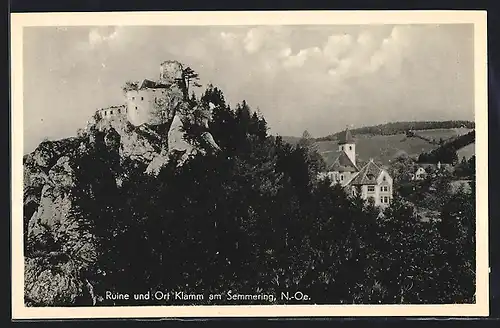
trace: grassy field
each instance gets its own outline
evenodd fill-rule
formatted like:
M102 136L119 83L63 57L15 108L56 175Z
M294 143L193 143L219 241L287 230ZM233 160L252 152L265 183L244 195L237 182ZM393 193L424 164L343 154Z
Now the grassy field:
M440 129L422 130L418 130L414 131L414 133L426 138L435 139L439 140L441 138L444 140L466 134L467 133L471 131L471 129L463 128L456 128L452 129Z
M376 135L363 134L359 135L354 135L356 146L356 153L357 157L360 161L367 162L372 158L376 161L388 166L390 161L400 154L405 153L415 158L423 152L428 152L438 147L438 145L434 145L425 140L418 138L407 138L405 134L387 135ZM416 130L415 133L429 139L437 139L442 138L444 140L466 134L472 129L462 128L455 128L453 129ZM336 139L331 141L318 141L317 143L319 152L323 154L328 163L338 150L338 145ZM457 152L460 160L464 155L468 160L475 152L473 144L463 148ZM284 136L284 141L294 144L301 138L297 137Z
M390 160L391 160L397 155L404 152L411 156L418 156L420 153L429 151L438 147L430 144L424 140L417 138L408 138L403 134L398 134L396 135L389 135L385 136L381 135L376 135L372 136L366 135L362 135L355 137L356 143L356 153L358 158L363 161L367 161L372 158L378 162L388 165ZM318 143L319 152L330 152L338 149L338 145L336 141L322 141Z
M284 142L290 143L290 144L294 145L301 139L300 137L288 136L282 136Z
M464 156L468 161L468 159L474 155L475 155L475 143L472 143L462 148L457 151L457 155L460 161Z

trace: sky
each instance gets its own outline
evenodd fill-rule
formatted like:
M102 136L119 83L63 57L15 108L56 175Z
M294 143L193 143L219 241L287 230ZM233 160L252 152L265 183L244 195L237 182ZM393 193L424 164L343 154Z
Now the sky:
M177 60L198 72L203 88L210 83L220 88L231 106L245 99L252 109L260 111L267 120L271 133L299 137L306 129L315 137L322 137L350 126L359 127L395 121L423 120L474 119L473 25L462 24L458 25L438 25L256 26L192 26L26 27L23 34L24 114L24 153L33 150L44 138L57 139L75 135L77 129L83 127L96 109L124 103L121 87L126 81L159 78L159 64L166 60Z

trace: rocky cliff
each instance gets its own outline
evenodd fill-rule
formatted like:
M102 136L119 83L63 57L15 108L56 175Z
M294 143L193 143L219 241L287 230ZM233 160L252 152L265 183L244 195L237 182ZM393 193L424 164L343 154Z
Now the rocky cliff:
M201 142L191 142L186 137L185 126L190 114L198 106L185 99L175 102L166 102L164 110L168 116L165 124L133 126L123 117L102 120L97 115L90 119L87 125L79 131L78 136L56 141L44 141L31 153L24 156L24 209L25 259L25 301L29 305L94 304L98 301L93 293L92 283L88 281L83 273L91 269L96 256L93 235L80 228L89 216L105 215L106 208L113 204L106 204L108 194L119 194L121 186L135 174L156 175L162 167L175 160L175 165L181 165L193 156L219 150L218 145L205 127L198 137ZM82 207L85 202L90 205Z

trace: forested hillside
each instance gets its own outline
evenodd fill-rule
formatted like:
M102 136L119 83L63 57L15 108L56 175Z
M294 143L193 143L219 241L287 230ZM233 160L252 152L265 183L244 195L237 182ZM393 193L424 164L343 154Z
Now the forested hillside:
M416 121L394 122L372 126L363 127L350 129L353 135L361 135L365 134L374 135L388 135L403 134L409 131L420 130L447 129L464 128L473 129L475 125L474 122L459 120L451 120L447 121ZM317 139L318 141L331 140L335 140L342 131L339 131L331 135Z
M475 142L475 130L473 130L466 134L456 138L454 138L443 144L438 148L426 153L422 153L418 158L418 162L423 163L438 163L438 162L450 164L456 164L459 160L457 153L457 151Z

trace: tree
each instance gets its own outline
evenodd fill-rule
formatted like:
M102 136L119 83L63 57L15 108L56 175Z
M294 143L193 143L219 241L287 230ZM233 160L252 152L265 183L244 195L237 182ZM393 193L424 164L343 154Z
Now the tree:
M182 90L187 101L188 100L190 92L190 87L192 86L197 87L201 87L201 84L197 81L199 81L199 74L195 72L192 68L188 67L182 69L181 86Z
M139 86L139 82L137 81L127 81L122 88L122 91L125 93L129 91L137 90Z
M314 137L313 139L311 135L306 129L298 143L298 145L302 147L307 148L312 151L317 151L317 145L315 142Z
M476 158L474 154L468 161L467 163L468 165L468 176L469 176L471 180L475 181L476 175Z
M443 292L450 303L453 302L473 302L475 291L475 238L476 234L475 217L475 190L470 193L460 190L453 197L449 198L447 202L443 205L441 213L441 221L438 226L439 232L442 242L442 248L445 253L446 265L442 268L440 278L449 282L443 288Z
M389 170L391 175L396 183L399 184L404 181L410 181L412 174L415 174L416 166L412 158L411 158L405 153L392 160L390 166Z

